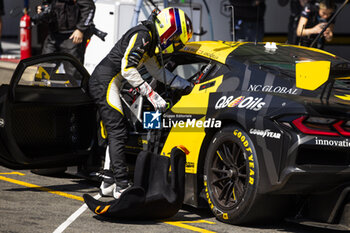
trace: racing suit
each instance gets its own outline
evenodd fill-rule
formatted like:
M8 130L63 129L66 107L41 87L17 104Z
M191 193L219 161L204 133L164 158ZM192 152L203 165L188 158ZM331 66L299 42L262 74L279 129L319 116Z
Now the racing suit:
M288 29L288 43L297 45L300 39L300 38L297 37L296 32L298 25L299 19L304 6L309 2L314 2L314 0L291 0L290 5L291 14L289 18Z
M163 82L163 70L160 66L155 55L155 47L158 42L154 29L153 23L149 21L143 21L143 22L127 31L111 50L107 56L98 64L93 72L89 81L89 88L90 94L98 106L100 115L104 126L107 132L108 144L110 159L115 182L117 183L128 181L128 173L125 158L124 148L127 138L126 124L119 91L121 80L124 78L135 88L141 87L145 82L142 78L137 69L144 65L149 73L157 80ZM183 90L193 85L191 83L173 74L169 71L165 70L167 84L174 88ZM140 94L149 95L149 93L142 93L140 90Z

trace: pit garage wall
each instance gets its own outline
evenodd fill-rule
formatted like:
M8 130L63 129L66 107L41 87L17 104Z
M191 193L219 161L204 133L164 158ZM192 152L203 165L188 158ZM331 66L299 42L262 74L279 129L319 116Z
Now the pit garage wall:
M211 32L210 27L209 19L206 8L202 0L185 0L186 3L197 3L201 4L202 14L202 27L207 33L201 36L201 40L231 40L230 23L230 10L224 7L229 4L229 0L206 0L212 17L213 33ZM289 4L283 8L278 4L278 0L266 0L267 8L265 16L265 29L266 35L286 35L287 31L288 18L290 13ZM4 0L5 8L5 15L3 18L3 34L4 38L19 38L19 22L22 15L24 0ZM348 26L348 22L350 22L350 4L347 5L343 11L337 18L337 21L335 29L335 39L341 35L350 35L350 29ZM350 37L342 37L347 45L328 45L325 49L336 54L344 57L350 59ZM34 14L35 10L35 6L40 4L42 0L30 0L30 15ZM37 39L36 26L33 29L33 45L37 43ZM10 10L14 10L14 14L10 16ZM173 3L180 2L179 0L172 0ZM133 12L130 12L130 23L132 16ZM337 0L337 2L342 2L342 0ZM211 37L212 33L214 38ZM144 0L145 3L148 0Z

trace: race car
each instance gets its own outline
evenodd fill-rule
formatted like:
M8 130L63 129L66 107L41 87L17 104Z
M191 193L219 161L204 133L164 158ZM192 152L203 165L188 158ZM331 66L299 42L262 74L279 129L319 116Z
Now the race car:
M186 158L185 204L198 207L207 205L220 221L234 224L257 223L288 217L294 221L312 224L330 225L339 229L350 229L350 141L350 62L322 50L284 44L213 41L189 42L180 52L162 58L167 69L193 83L194 87L189 94L157 82L144 70L140 71L145 79L168 101L169 107L165 113L158 112L127 83L122 84L122 98L128 123L129 137L126 149L131 163L140 151L146 149L168 157L171 149L178 145L184 146L189 152ZM87 83L90 75L80 63L67 54L49 54L22 60L15 71L10 84L0 86L0 165L15 169L28 169L67 166L79 164L80 169L90 172L97 169L103 156L99 153L103 140L107 136L99 126L96 108L88 94ZM75 66L75 73L65 73L66 66Z

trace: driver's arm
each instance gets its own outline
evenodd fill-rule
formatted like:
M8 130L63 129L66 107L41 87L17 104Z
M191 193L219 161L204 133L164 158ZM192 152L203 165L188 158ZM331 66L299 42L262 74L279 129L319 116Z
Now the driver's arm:
M134 87L138 89L140 94L147 97L147 99L151 102L155 109L163 111L166 107L166 103L158 93L151 88L148 83L143 80L140 74L136 68L142 63L145 54L148 50L148 46L150 46L150 41L151 39L149 33L143 31L139 31L141 32L136 33L132 36L124 53L121 64L121 73L124 78Z

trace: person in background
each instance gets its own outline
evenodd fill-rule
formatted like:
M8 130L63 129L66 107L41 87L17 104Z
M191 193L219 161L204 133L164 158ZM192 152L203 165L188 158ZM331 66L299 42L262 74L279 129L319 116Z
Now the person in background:
M0 55L3 54L3 50L1 45L2 35L2 24L3 26L2 20L2 16L3 16L5 12L4 11L4 5L3 0L0 0Z
M58 52L65 52L70 54L77 58L84 65L84 57L87 39L86 35L93 22L95 10L95 5L93 0L44 0L41 7L40 5L37 9L38 15L42 15L42 20L39 20L39 23L49 23L49 33L44 42L42 53L44 54ZM50 9L41 9L44 8L50 7Z
M291 14L289 18L288 29L288 43L291 44L298 44L299 40L299 39L296 34L296 32L300 17L302 11L306 4L316 2L313 0L291 0L290 5Z
M235 41L251 41L255 42L255 41L259 42L263 41L264 33L264 18L266 5L265 4L265 0L230 0L231 5L234 7L234 13L235 21L234 19L235 35Z
M335 11L336 6L333 0L321 0L321 3L310 4L306 4L301 14L296 32L297 36L301 37L301 45L306 46L310 46L312 42L323 29L327 23L332 17ZM325 41L330 42L333 37L334 21L329 26L323 33L322 37L315 43L315 47L322 49L324 46Z

